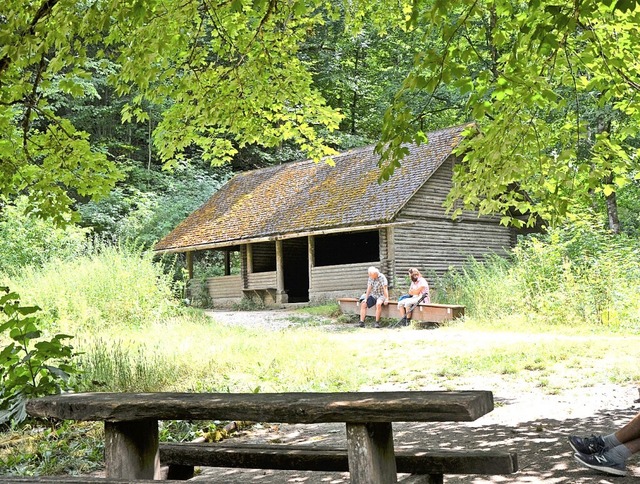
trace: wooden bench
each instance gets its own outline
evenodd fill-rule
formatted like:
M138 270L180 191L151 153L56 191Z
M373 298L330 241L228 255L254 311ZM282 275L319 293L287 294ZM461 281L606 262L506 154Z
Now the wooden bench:
M194 476L194 466L311 471L343 472L349 471L348 450L344 449L303 445L271 444L249 444L231 445L227 443L215 444L191 443L161 443L159 449L161 464L169 466L168 479L188 479ZM473 451L425 450L416 450L395 452L396 472L424 476L423 482L431 484L442 484L444 474L478 474L487 475L510 474L518 470L516 454L499 451Z
M465 310L465 306L461 305L453 305L429 303L422 303L413 310L412 319L417 322L434 323L439 323L456 319L464 316ZM341 311L346 314L360 314L360 305L357 298L339 298L338 301ZM382 310L381 317L398 319L403 317L397 307L399 301L395 300L390 300L388 305L383 305ZM367 316L375 316L376 306L367 309Z
M397 482L397 471L392 428L392 422L472 421L491 411L493 407L493 397L490 391L405 391L399 392L289 393L87 393L55 395L31 400L26 404L30 416L89 421L105 421L105 465L107 478L135 479L152 479L160 476L160 465L158 420L210 420L313 424L342 422L346 424L347 459L351 482L368 484ZM430 469L435 474L441 474L441 469Z

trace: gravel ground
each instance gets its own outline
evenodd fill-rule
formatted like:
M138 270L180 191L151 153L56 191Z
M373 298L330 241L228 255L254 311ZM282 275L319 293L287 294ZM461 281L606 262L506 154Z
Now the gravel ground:
M578 466L566 438L571 434L586 435L593 433L607 433L621 426L640 411L638 388L610 384L584 387L549 396L543 390L520 384L506 383L497 375L489 379L485 377L462 382L466 388L481 388L493 391L496 409L472 423L408 423L394 424L394 435L396 446L409 448L417 442L419 447L450 449L498 449L518 453L520 472L505 476L445 476L445 483L580 483L609 483L624 484L638 481L640 474L640 460L636 456L629 461L627 477L612 477ZM250 443L270 442L304 444L335 444L345 447L344 426L335 424L300 425L272 424L254 428L236 435L238 441ZM194 479L228 483L245 482L278 483L348 483L348 473L292 472L254 470L202 468L199 476ZM296 313L294 317L285 310L244 312L211 311L210 315L218 321L230 324L239 324L277 330L296 324L315 321ZM400 329L363 330L371 335L391 331L397 332L399 341L403 338L429 337L436 341L443 335L436 331L418 331L407 328ZM530 335L497 334L491 333L488 338L504 337L509 344L518 344L518 338L531 339ZM459 344L482 344L475 333L467 342L464 332L453 335L449 331L446 338L459 337ZM365 388L361 390L405 390L400 386L386 385L378 388ZM540 335L542 339L550 336Z

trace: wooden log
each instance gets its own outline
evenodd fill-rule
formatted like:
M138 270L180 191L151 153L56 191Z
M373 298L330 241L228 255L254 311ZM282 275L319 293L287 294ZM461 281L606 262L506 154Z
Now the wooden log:
M347 423L346 429L347 433L347 447L350 478L350 482L356 484L362 483L373 484L385 484L397 482L397 472L394 451L392 427L391 423Z
M105 456L106 476L110 478L137 479L160 479L160 465L158 449L159 438L158 433L158 420L145 420L122 422L105 422Z
M161 465L195 466L243 468L256 469L292 470L325 471L345 472L349 470L347 450L343 448L317 448L303 445L257 444L196 444L190 443L166 443L160 444L160 457Z
M28 483L32 484L37 483L72 484L150 484L150 481L146 479L114 479L101 477L83 476L40 476L18 477L0 476L0 481L4 484L16 483L17 484ZM163 480L162 484L184 484L184 480L177 479L175 480Z
M493 397L490 391L422 391L315 393L311 392L269 393L85 393L54 395L31 400L27 404L27 411L32 416L76 420L100 420L112 422L149 419L158 420L233 420L292 423L353 422L383 422L472 421L491 411L493 407Z
M349 470L347 449L306 445L272 444L232 444L224 443L160 443L160 459L162 465L184 465L218 467L232 467L258 469L299 470L344 472ZM517 454L496 450L436 450L419 448L408 450L395 450L396 469L398 473L419 474L479 474L486 475L509 474L518 471Z

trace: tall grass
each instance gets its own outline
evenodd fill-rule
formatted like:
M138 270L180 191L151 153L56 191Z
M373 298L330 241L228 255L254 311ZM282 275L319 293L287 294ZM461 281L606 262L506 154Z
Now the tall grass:
M609 234L586 219L548 233L523 239L512 253L510 260L496 256L490 257L483 263L471 259L462 269L451 272L437 282L438 296L447 301L465 305L467 315L483 326L522 324L557 327L573 327L581 325L628 331L640 331L640 299L636 296L640 291L640 248L637 240Z
M84 353L79 360L85 376L83 386L87 389L97 388L110 391L217 391L228 392L311 391L340 391L355 390L366 381L370 359L349 351L334 351L339 344L339 336L314 328L305 327L283 331L268 331L220 324L210 317L194 311L176 318L153 324L149 327L133 331L129 330L108 340L100 338L84 338L78 341L78 349Z
M88 245L82 254L73 259L53 259L41 266L26 268L13 276L5 278L4 283L21 294L24 301L41 307L45 314L46 324L53 330L63 330L73 335L81 333L104 333L114 328L125 328L140 327L176 313L178 306L172 292L172 282L160 265L154 262L152 254L131 248L119 247L105 243L98 242Z

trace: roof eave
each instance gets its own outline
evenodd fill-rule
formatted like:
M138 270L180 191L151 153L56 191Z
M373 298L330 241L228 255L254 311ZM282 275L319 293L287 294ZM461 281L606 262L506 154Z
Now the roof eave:
M265 242L310 236L322 235L375 229L406 225L412 225L416 221L392 221L390 222L374 223L355 226L341 227L337 227L329 229L322 229L310 230L302 232L283 234L275 234L267 236L228 240L223 242L216 242L197 244L187 246L153 250L158 254L177 253L216 249L245 244Z

